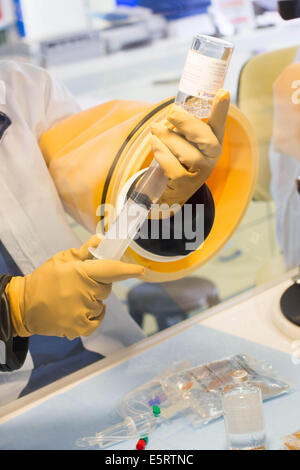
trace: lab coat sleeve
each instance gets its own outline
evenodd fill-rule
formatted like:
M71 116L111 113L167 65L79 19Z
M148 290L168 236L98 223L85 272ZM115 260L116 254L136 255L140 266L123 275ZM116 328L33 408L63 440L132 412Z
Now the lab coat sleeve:
M295 179L300 176L300 72L299 51L295 62L284 69L274 84L274 133L271 148L270 146L271 189L272 195L276 204L277 218L277 226L278 240L283 253L287 269L291 269L300 263L300 243L299 239L300 227L300 197L296 190Z
M64 85L60 82L56 80L49 74L45 71L46 83L44 100L45 104L45 118L44 129L41 129L41 134L46 131L53 127L62 121L75 114L81 111L80 107L72 95ZM39 139L41 136L39 134Z
M278 78L275 82L273 87L274 91L274 122L273 143L275 152L293 157L300 162L300 75L300 62L296 62L285 68Z
M0 82L2 93L0 104L1 108L7 114L14 124L17 122L24 127L24 132L32 133L38 141L42 134L57 124L70 116L79 112L80 108L70 93L64 85L51 76L48 71L40 67L30 64L7 60L2 60L0 63Z

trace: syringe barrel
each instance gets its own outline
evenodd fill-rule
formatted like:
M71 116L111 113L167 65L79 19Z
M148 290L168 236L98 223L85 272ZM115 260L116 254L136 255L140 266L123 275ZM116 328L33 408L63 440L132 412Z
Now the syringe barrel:
M117 218L107 232L105 237L96 249L92 248L90 250L94 257L98 259L120 260L136 235L144 222L147 218L153 204L157 203L164 192L166 188L168 180L163 171L155 160L150 167L145 173L139 182Z

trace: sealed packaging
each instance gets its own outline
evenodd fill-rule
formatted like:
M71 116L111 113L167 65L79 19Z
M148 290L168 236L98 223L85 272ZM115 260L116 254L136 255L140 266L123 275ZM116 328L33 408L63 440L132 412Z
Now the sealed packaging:
M203 426L223 415L222 398L223 394L233 386L233 380L232 373L237 370L242 370L247 372L249 383L254 385L260 389L263 401L287 393L290 389L290 384L279 377L270 364L264 361L258 361L245 355L239 354L209 363L193 366L188 362L178 364L151 380L128 393L118 405L117 410L120 415L120 423L115 426L125 428L130 417L135 424L126 435L118 436L114 443L140 436L140 420L142 416L142 430L148 429L148 436L161 422L183 416L187 418L193 427ZM101 447L112 445L111 437L114 430L110 428L99 433L95 437L80 439L81 445L94 445L101 442Z
M167 376L161 380L162 388L167 396L171 396L176 392L190 402L190 416L195 425L205 424L223 415L222 402L222 393L233 384L232 371L243 369L248 373L250 383L257 386L261 389L263 400L272 398L288 391L290 387L288 383L278 377L273 370L272 366L262 361L257 361L245 355L239 354L234 356L188 369L184 371Z

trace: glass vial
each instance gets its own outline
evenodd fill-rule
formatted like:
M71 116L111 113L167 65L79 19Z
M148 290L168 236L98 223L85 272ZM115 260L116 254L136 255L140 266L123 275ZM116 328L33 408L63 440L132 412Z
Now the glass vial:
M189 51L179 87L179 91L175 103L200 119L209 117L213 100L218 90L223 87L226 76L234 48L233 44L224 40L204 35L196 35L193 39L191 47Z
M233 385L224 390L222 399L225 427L227 439L227 447L231 450L265 450L265 437L262 396L260 388L248 382L248 373L243 370L237 370L232 373Z

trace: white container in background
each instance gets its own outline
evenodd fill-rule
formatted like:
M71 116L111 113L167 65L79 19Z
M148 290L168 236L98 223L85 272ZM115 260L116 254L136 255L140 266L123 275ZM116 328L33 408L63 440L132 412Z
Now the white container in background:
M256 23L254 9L252 1L246 0L211 0L212 4L212 10L219 29L222 34L230 34L228 28L232 28L232 34L245 32L255 28Z
M19 20L23 20L25 32L25 38L30 41L38 41L62 35L87 29L88 25L88 20L86 7L88 6L84 0L19 0L20 16Z

